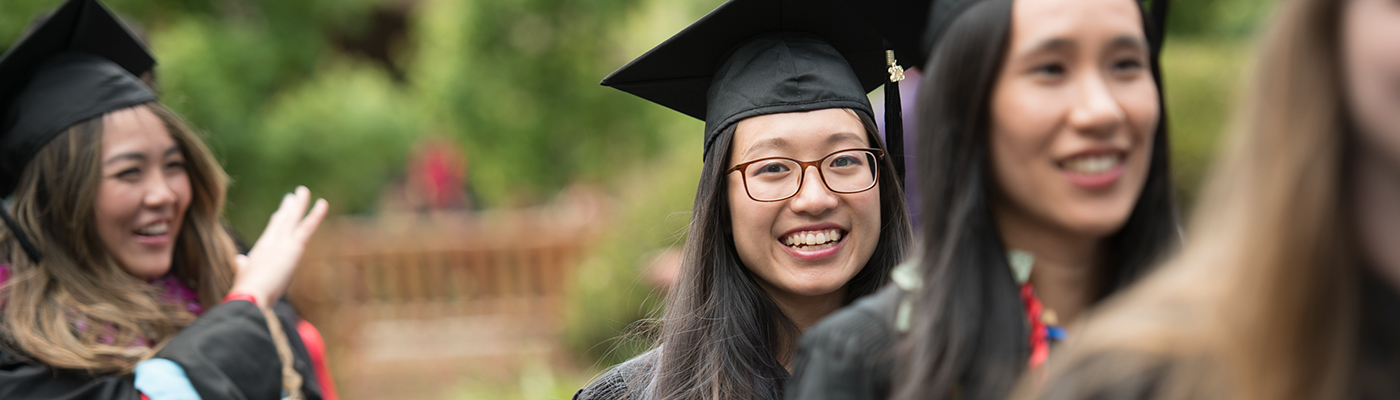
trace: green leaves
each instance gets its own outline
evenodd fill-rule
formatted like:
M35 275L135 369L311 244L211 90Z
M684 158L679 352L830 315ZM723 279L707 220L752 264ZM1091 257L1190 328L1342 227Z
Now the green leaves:
M470 167L468 180L489 207L539 204L570 182L610 183L619 174L644 164L677 138L699 134L700 130L665 129L687 118L597 84L602 77L715 5L718 1L663 2L658 0L507 0L479 2L448 0L397 1L393 0L109 0L103 3L144 29L160 62L157 71L162 100L202 130L234 179L228 218L245 234L257 233L282 192L302 183L330 199L335 213L371 213L382 187L403 174L407 154L424 134L450 138L461 147ZM7 45L18 39L31 19L59 5L59 0L8 0L0 3L0 43ZM383 39L387 59L371 60L349 45ZM398 35L381 38L385 15Z

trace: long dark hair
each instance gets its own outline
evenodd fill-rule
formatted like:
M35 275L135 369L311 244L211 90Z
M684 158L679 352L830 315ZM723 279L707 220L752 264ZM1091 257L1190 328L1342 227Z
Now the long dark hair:
M987 0L972 4L948 26L928 63L921 93L921 135L918 162L923 188L922 289L913 295L915 311L910 333L899 344L893 393L896 400L951 396L975 399L1004 398L1026 367L1030 352L1026 315L988 204L993 183L989 168L990 97L1010 39L1012 0ZM1098 299L1130 283L1159 258L1174 248L1179 240L1177 213L1169 177L1165 109L1161 109L1161 121L1156 128L1147 181L1125 226L1106 240L1110 249L1102 273L1107 283ZM1151 68L1160 90L1160 78L1154 53Z
M715 145L705 158L678 282L670 294L652 370L653 378L646 397L654 399L780 399L783 379L788 375L780 358L796 345L800 330L756 282L756 277L742 264L728 228L730 214L725 171L728 165L735 128L731 126L717 137ZM912 235L901 188L888 156L880 162L881 233L874 253L861 271L848 283L845 303L874 292L888 282L890 270L904 258ZM871 142L883 149L874 121L868 116L857 112Z

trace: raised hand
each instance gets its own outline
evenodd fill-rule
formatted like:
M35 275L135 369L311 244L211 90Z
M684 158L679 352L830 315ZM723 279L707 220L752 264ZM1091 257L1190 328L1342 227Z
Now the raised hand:
M282 295L288 286L309 239L317 229L327 213L328 203L323 199L318 199L308 214L306 210L311 198L309 189L301 185L284 197L280 206L271 216L267 226L246 257L241 257L236 261L237 271L232 291L246 293L253 296L260 307L271 307Z

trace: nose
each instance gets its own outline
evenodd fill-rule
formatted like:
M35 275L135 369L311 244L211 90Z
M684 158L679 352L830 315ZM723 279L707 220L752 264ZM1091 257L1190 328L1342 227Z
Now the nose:
M1097 136L1106 136L1114 132L1124 122L1126 115L1101 74L1086 74L1079 86L1078 95L1073 104L1069 117L1069 123L1071 127L1080 132Z
M802 185L796 195L790 200L789 207L794 211L801 214L820 215L833 208L839 203L835 193L829 191L823 182L817 166L811 166L803 171Z
M162 174L150 174L147 180L145 194L143 197L143 206L150 208L164 208L174 204L177 200L177 196L171 185L170 178Z

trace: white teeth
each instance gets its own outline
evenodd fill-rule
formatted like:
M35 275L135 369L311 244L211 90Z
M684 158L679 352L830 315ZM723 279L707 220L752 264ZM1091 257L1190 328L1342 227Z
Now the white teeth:
M792 247L798 247L817 246L817 248L804 248L804 250L814 250L828 247L833 245L841 239L842 235L841 231L836 229L829 229L831 230L808 232L797 232L781 239L782 244Z
M156 224L149 225L138 230L137 233L143 235L159 235L167 233L169 227L168 223L158 223Z
M1094 174L1106 172L1120 163L1120 159L1118 155L1114 154L1099 155L1079 157L1063 162L1065 169L1082 174Z

